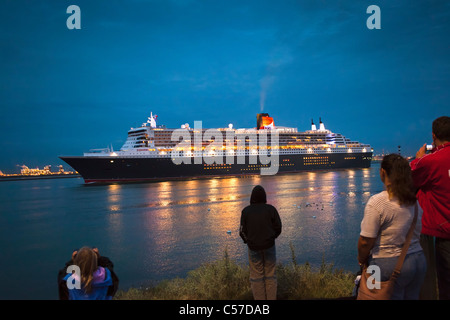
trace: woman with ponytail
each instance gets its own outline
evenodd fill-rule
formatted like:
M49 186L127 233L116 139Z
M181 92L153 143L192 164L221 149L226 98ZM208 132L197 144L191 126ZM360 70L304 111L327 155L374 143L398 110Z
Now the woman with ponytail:
M416 202L415 190L408 161L397 154L391 154L384 157L380 169L380 177L385 187L385 190L371 197L367 203L361 225L361 231L358 243L358 260L361 265L377 265L380 269L381 274L380 281L387 281L393 272L415 214L415 207L418 206L418 215L416 224L413 234L401 272L395 283L394 291L391 300L413 300L418 299L421 286L423 282L426 270L426 261L420 243L421 222L422 210Z

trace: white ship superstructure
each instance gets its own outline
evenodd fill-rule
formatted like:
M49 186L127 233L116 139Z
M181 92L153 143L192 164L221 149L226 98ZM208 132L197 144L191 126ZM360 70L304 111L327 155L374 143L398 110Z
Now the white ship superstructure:
M182 179L192 177L234 175L259 174L267 165L266 159L272 157L270 166L275 168L276 173L298 172L304 170L316 170L346 168L370 168L373 150L370 145L349 139L342 135L328 130L320 119L318 129L312 120L310 130L299 132L296 128L275 126L273 119L267 114L258 114L256 128L234 128L232 123L223 128L207 129L195 122L193 127L186 123L175 129L157 125L157 116L151 114L147 121L137 128L130 128L126 141L118 151L111 147L103 149L93 149L81 156L60 157L84 177L86 183Z
M228 132L230 136L236 137L233 146L234 151L240 153L249 153L252 149L251 138L262 134L269 135L269 149L280 154L296 154L361 153L373 153L370 145L351 140L338 133L334 133L327 129L320 118L319 130L312 120L310 131L299 132L297 128L287 127L275 127L272 121L271 126L263 129L251 128L234 129L231 124L225 128L217 128L225 138ZM85 156L98 157L112 156L133 157L137 156L148 157L171 157L171 152L180 141L172 141L172 135L176 129L170 129L156 124L156 115L151 114L147 122L143 123L141 127L129 129L126 141L120 149L115 152L112 148L100 149L94 149L84 154ZM201 149L197 146L192 145L189 153L193 156L200 156L204 154L205 148L213 141L202 141ZM279 141L278 146L270 147L270 137L271 133L278 133ZM230 145L224 139L223 148L216 150L216 153L226 156ZM186 123L179 127L190 132L192 136L191 142L194 142L194 129ZM202 136L207 129L201 129ZM259 145L255 149L259 152ZM243 141L247 143L238 143Z

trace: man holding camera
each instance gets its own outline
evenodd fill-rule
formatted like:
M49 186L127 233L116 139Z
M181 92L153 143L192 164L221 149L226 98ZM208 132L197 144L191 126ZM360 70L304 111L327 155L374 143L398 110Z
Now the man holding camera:
M421 243L424 251L427 257L428 266L428 270L421 296L424 299L436 298L436 273L437 276L440 300L450 300L450 117L442 116L433 121L432 128L433 146L431 153L427 153L426 144L422 146L416 154L416 159L411 162L412 175L415 184L418 189L417 196L419 203L423 210Z

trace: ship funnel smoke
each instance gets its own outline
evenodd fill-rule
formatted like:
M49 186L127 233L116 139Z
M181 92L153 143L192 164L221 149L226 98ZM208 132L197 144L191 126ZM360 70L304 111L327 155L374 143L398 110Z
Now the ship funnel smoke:
M261 83L260 102L260 112L262 113L264 110L266 100L267 92L271 85L273 84L275 77L271 75L267 75L259 82Z
M284 45L280 45L275 47L270 54L269 59L267 62L266 68L264 76L260 81L261 90L260 93L260 112L262 113L265 108L266 99L268 90L271 88L277 78L286 66L290 64L293 60L293 56L290 48Z
M266 97L266 93L265 91L261 91L260 96L260 112L263 112L264 110L265 101Z

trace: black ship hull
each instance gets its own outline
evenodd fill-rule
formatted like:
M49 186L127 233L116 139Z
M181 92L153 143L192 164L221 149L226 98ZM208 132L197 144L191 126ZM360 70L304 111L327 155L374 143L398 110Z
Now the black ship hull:
M222 176L251 175L260 174L263 167L278 166L277 173L284 173L304 171L352 168L369 168L371 164L372 153L333 153L329 154L299 154L279 155L278 163L261 164L258 159L257 164L250 164L247 156L244 164L238 164L236 157L233 164L228 164L225 158L222 164L208 164L204 162L200 164L175 164L171 158L163 157L158 158L140 157L88 157L84 156L74 157L60 157L83 177L86 183L138 182L143 181L154 181Z

